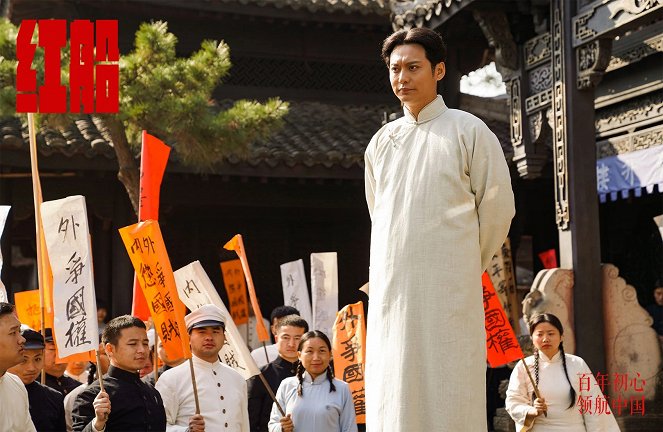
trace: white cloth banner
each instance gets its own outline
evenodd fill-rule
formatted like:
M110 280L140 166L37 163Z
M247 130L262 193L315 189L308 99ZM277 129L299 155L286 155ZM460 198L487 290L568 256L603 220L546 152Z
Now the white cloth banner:
M59 357L64 357L74 354L98 349L98 331L96 301L88 223L85 200L84 196L71 196L66 198L42 203L41 210L45 241L53 275L53 293L54 331Z
M0 240L2 236L8 215L11 206L0 206ZM1 279L0 280L0 302L8 302L8 298L7 294L6 289ZM3 264L3 260L1 248L0 249L0 276L2 270Z
M653 218L659 229L662 239L663 239L663 214L661 215L656 216ZM0 257L1 259L1 255Z
M295 261L285 263L280 265L284 301L284 305L291 306L299 310L301 317L305 319L310 326L313 324L311 307L304 268L303 261L304 260L300 259Z
M219 354L222 362L234 369L246 379L259 374L260 372L237 328L229 312L199 261L196 260L174 272L175 280L179 297L189 310L193 311L206 304L213 304L221 309L226 319L225 326L226 343Z
M311 253L311 280L313 307L313 322L312 329L316 329L325 333L332 340L333 328L338 310L338 285L337 256L337 252L329 252L325 253Z

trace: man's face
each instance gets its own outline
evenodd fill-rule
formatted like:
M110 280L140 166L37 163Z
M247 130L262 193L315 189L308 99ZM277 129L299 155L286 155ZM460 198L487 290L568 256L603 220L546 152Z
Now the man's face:
M433 72L430 61L426 57L425 49L420 44L406 44L395 47L391 54L389 61L389 76L393 92L405 106L422 108L437 97L437 83L444 75L445 70L444 63L439 63Z
M67 363L55 363L56 359L56 348L54 342L46 342L45 345L44 361L43 370L50 375L57 377L61 377L64 373L67 367Z
M113 345L109 343L106 344L105 348L110 360L111 365L130 372L136 372L144 366L146 360L149 356L149 343L145 329L138 327L130 327L121 330L117 345Z
M42 370L44 358L44 349L25 349L23 353L23 361L17 365L7 370L20 378L24 385L30 384L38 378Z
M0 317L0 371L3 371L23 361L25 339L20 332L20 323L14 314L9 313Z
M297 349L301 338L304 333L304 329L300 327L290 326L282 326L277 330L276 339L276 345L280 356L286 360L292 362L296 361L298 357Z
M106 309L102 307L97 309L97 316L98 322L99 324L104 323L105 320L107 315L107 311Z
M663 287L657 287L654 291L654 296L656 304L660 305L658 306L663 306Z
M190 335L190 340L192 352L198 357L210 361L217 357L225 342L225 337L223 328L219 326L210 326L206 327L192 328Z

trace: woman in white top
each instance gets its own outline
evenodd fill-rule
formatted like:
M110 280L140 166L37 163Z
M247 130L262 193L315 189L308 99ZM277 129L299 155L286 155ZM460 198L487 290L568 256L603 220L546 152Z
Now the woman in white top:
M610 408L608 401L603 395L589 368L582 358L564 352L563 343L563 327L559 319L553 314L544 313L533 317L530 321L529 328L535 349L533 356L527 357L525 361L539 389L540 399L535 397L534 390L522 361L517 364L511 375L507 392L506 409L516 423L518 432L523 429L535 432L619 432L619 428ZM582 401L591 401L591 405L583 405Z
M299 363L297 367L296 376L284 379L277 390L276 399L286 412L286 416L282 417L277 407L273 404L268 428L270 432L357 432L357 428L354 405L349 387L345 382L334 378L330 365L331 357L331 344L327 336L321 332L316 330L308 332L302 336L298 348Z

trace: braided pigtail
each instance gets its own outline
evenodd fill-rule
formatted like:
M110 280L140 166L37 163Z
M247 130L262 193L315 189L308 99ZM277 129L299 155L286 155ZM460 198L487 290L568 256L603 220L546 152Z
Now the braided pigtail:
M575 390L571 383L568 373L566 361L565 354L562 341L560 342L559 348L565 375L569 384L570 388L571 403L567 409L573 408L575 404L576 394Z
M334 376L331 365L329 365L327 369L327 370L326 374L330 384L330 393L333 392L337 391L333 382Z
M534 369L536 386L538 387L539 383L539 352L535 347L534 352L534 357L535 355L534 364ZM532 395L532 400L536 400L536 394L535 391ZM527 365L524 366L527 367Z
M299 384L297 388L297 392L298 396L303 397L303 378L304 368L301 362L297 363L296 373L297 379L298 377Z

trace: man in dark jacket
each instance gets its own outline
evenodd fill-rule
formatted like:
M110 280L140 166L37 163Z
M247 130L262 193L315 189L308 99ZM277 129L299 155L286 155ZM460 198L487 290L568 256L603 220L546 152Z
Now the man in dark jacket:
M82 383L64 374L67 367L67 363L56 363L56 349L51 328L47 328L45 331L45 339L44 364L43 368L45 372L45 384L49 387L59 392L64 396L65 396L71 391L82 384Z
M103 379L104 391L101 391L98 380L88 387L77 397L73 411L73 431L97 432L106 431L164 431L166 427L166 418L162 400L158 391L151 385L141 381L138 371L144 364L150 351L145 325L140 319L127 315L115 318L106 324L102 338L111 366Z
M278 358L260 369L271 389L275 395L282 380L295 375L298 358L298 346L302 335L308 331L308 323L298 315L290 315L280 319L275 326L275 344L278 348ZM248 407L251 432L267 432L273 402L263 383L257 375L248 380L248 396L249 400Z
M44 358L44 339L41 334L23 325L21 329L21 335L26 339L23 355L23 362L7 370L18 376L25 386L28 394L30 415L37 431L63 431L66 427L63 401L64 397L61 393L47 386L43 385L37 381L41 374Z

